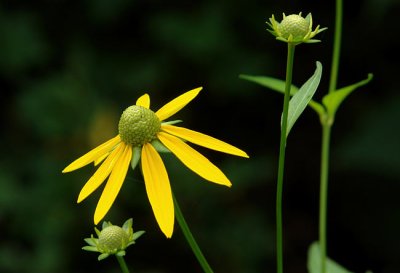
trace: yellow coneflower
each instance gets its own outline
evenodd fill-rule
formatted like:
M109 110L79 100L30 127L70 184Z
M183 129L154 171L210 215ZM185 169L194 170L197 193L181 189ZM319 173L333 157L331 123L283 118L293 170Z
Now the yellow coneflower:
M96 208L94 216L94 224L99 223L110 209L122 186L130 163L133 170L140 161L142 169L147 194L156 219L162 232L169 238L172 236L174 224L174 205L168 175L162 160L156 149L160 146L169 150L185 165L194 172L208 181L227 186L231 186L229 179L213 164L206 158L184 142L184 140L207 148L243 157L249 157L245 152L229 144L204 134L174 125L170 122L162 122L176 113L180 110L198 95L202 88L200 87L187 92L172 100L156 112L150 110L150 97L146 93L136 101L136 105L128 107L123 113L119 122L119 134L76 160L66 167L62 173L73 171L93 162L101 165L83 187L78 198L78 204L93 192L109 177Z

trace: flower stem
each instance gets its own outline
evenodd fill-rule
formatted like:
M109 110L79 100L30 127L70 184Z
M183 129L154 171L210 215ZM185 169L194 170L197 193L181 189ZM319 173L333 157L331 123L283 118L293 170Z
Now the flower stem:
M283 273L283 252L282 209L283 180L284 176L285 151L286 145L286 139L288 111L289 106L290 92L292 81L292 76L295 46L294 44L288 43L287 63L286 70L286 76L285 91L283 107L281 130L278 171L277 183L276 202L276 240L277 262L277 273Z
M118 261L120 266L123 273L128 273L130 272L124 259L123 256L114 255L116 256L114 257L116 257Z
M328 196L328 186L329 164L330 141L331 135L331 128L334 120L334 116L330 116L327 112L325 117L321 118L322 130L321 159L320 188L319 221L319 244L321 256L321 273L326 273L327 247L327 218ZM342 32L343 10L343 0L336 0L335 30L334 35L334 40L332 58L330 81L328 94L335 91L337 87L337 81L338 77L340 53Z
M184 218L177 201L174 195L173 194L173 198L175 210L175 215L178 222L186 239L198 261L200 264L204 272L209 273L213 273L213 271L208 263L201 250L193 236Z
M336 90L337 81L339 68L339 63L341 44L342 28L343 6L343 0L336 0L336 11L334 39L332 58L331 71L329 87L329 93L331 93Z
M319 242L321 257L321 273L325 273L326 271L327 242L326 238L327 228L327 216L328 184L329 162L330 139L331 131L331 125L327 120L322 126L322 134L321 165L320 182L320 186L319 223Z

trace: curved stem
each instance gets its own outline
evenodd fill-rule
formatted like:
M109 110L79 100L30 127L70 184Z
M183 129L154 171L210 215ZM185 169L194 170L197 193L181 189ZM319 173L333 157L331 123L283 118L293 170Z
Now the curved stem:
M116 256L114 257L116 257L118 261L120 266L123 273L128 273L130 272L124 259L123 256L114 255Z
M328 184L329 162L330 139L331 131L331 125L326 121L322 126L322 138L321 161L320 188L319 221L319 242L321 257L321 273L326 273L326 256L327 242L326 238L327 228L327 214L328 192Z
M288 52L287 57L286 76L285 91L282 116L280 144L279 157L278 174L277 181L276 204L276 233L277 269L277 273L283 273L283 249L282 212L282 205L283 185L284 171L285 155L286 141L287 123L288 113L290 94L290 90L292 82L292 76L294 56L295 49L295 45L288 43Z
M343 0L336 0L336 15L335 24L334 41L332 57L331 71L329 87L329 93L331 93L336 90L339 66L340 52L341 44L342 28L343 6Z
M174 195L173 194L173 198L175 210L175 215L178 222L186 239L198 261L200 264L204 272L209 273L213 273L213 272L202 252L196 241L193 236L184 218L177 201Z

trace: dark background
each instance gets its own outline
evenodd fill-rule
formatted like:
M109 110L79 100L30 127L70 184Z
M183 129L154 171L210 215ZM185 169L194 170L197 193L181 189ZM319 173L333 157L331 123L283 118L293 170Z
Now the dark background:
M334 16L334 1L158 1L98 0L68 1L64 0L20 1L0 1L0 99L2 132L0 136L0 273L120 272L114 257L98 263L96 254L82 251L83 239L93 233L92 218L100 189L78 206L75 201L80 189L93 172L92 166L62 176L61 170L74 159L116 134L119 114L146 91L151 95L154 111L183 92L199 86L204 86L203 92L174 118L184 120L183 125L227 141L247 151L251 159L243 159L202 149L198 149L222 169L233 182L233 187L229 189L206 182L187 170L172 156L164 156L172 185L186 218L215 272L254 273L275 271L274 249L275 191L282 95L237 78L242 73L284 77L286 45L275 40L266 30L265 22L274 13L279 21L282 13L312 12L314 22L330 29L318 35L322 43L297 46L293 82L299 86L313 73L317 59L324 65L323 78L315 100L320 100L327 90L331 54ZM345 1L343 41L339 87L364 79L372 71L375 80L350 96L338 112L332 138L328 225L328 250L331 257L352 271L392 273L399 272L400 219L399 184L400 173L399 140L400 97L397 83L398 65L394 59L399 48L398 33L399 2L395 0ZM293 129L288 140L284 200L284 228L285 272L306 272L307 247L318 237L318 215L320 128L318 117L308 108ZM128 251L126 259L133 272L151 273L166 272L202 272L177 226L173 238L168 241L158 229L146 196L139 171L130 172L121 192L106 219L119 225L132 216L135 228L147 231Z

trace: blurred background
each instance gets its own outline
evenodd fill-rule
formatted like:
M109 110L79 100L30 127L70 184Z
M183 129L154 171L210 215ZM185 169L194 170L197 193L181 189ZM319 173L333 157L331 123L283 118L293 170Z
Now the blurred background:
M82 251L83 239L93 233L93 215L101 190L97 191L81 204L76 204L77 194L95 169L90 166L62 176L61 170L79 156L116 134L120 113L146 91L151 94L153 111L185 91L203 85L203 93L173 118L184 120L183 126L206 133L240 147L251 155L249 160L197 148L223 170L233 183L231 189L207 183L186 169L172 155L163 155L173 187L187 221L215 272L254 273L275 272L275 194L282 96L239 78L238 74L268 75L284 79L286 45L276 41L266 30L266 21L274 13L279 21L282 13L312 12L314 22L330 29L318 35L322 43L297 46L293 82L299 86L313 74L317 59L325 66L320 88L315 95L319 101L328 87L334 18L334 1L260 1L256 0L220 1L170 1L88 0L76 1L56 0L0 1L0 121L3 129L0 138L0 273L120 272L114 257L98 262L96 254ZM328 225L328 252L331 257L350 270L390 273L399 272L400 219L399 184L400 173L399 140L400 95L395 79L398 74L398 64L393 60L400 44L397 38L400 4L398 0L357 0L345 3L343 41L339 87L365 79L370 72L374 73L373 81L350 96L338 112L332 138ZM307 247L318 238L318 218L320 127L318 117L308 108L293 129L288 141L284 199L284 253L286 273L306 272ZM167 240L159 230L150 208L139 171L130 171L121 192L106 219L119 225L132 216L134 229L147 231L128 252L126 258L132 272L153 273L202 272L177 225L172 239Z

